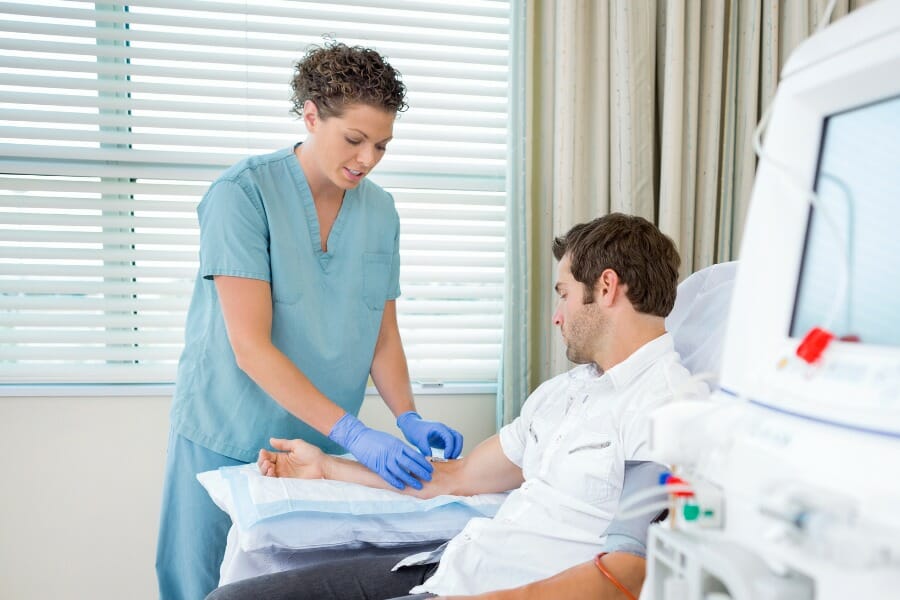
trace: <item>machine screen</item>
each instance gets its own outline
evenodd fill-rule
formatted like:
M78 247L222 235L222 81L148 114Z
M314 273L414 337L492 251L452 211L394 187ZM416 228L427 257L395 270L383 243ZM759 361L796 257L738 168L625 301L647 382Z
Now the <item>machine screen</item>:
M826 121L815 186L818 200L811 213L790 333L792 337L803 337L813 326L828 327L836 336L850 336L866 344L900 346L900 96L831 116ZM849 260L849 271L845 293L838 299L840 262Z

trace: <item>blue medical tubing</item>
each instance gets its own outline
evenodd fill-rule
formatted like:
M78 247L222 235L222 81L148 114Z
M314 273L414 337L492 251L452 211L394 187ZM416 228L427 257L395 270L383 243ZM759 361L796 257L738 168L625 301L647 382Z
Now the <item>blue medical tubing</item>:
M439 422L424 420L416 411L408 411L397 418L397 425L401 430L408 441L418 448L426 456L432 456L431 448L444 449L444 459L456 459L461 452L463 445L463 436L455 430Z
M351 414L347 413L335 423L328 437L342 446L357 458L359 462L380 476L390 484L398 489L402 489L407 485L415 489L422 489L421 481L430 481L433 468L429 462L418 452L392 435L369 428Z

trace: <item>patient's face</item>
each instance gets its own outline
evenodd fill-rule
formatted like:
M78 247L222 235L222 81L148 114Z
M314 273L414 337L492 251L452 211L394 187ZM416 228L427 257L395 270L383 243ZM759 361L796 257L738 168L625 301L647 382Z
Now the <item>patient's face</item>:
M607 328L607 318L598 302L584 304L584 286L571 275L569 256L565 255L559 264L556 290L559 298L556 311L553 316L553 324L560 326L560 331L567 348L566 355L571 362L578 364L595 362L596 351Z

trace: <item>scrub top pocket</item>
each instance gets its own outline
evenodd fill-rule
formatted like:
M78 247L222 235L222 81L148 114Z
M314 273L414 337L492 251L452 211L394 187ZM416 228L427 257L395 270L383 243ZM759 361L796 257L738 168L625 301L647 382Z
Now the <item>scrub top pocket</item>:
M284 281L280 281L272 284L272 298L275 303L291 305L299 302L300 294L299 285L295 283L293 284Z
M388 253L365 253L363 257L363 295L367 307L372 310L383 310L387 297L390 280L392 255Z

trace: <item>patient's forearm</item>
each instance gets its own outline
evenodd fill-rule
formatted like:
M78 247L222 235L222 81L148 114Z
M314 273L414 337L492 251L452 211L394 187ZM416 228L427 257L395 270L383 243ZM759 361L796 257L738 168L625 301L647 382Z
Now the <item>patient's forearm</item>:
M472 596L442 598L438 600L519 600L554 600L558 598L565 598L571 600L617 600L627 598L617 587L602 574L592 560L575 566L552 577L517 588ZM639 596L645 575L645 559L625 553L612 553L603 557L604 565L634 596Z
M417 490L407 487L399 493L421 498L429 498L446 494L471 496L476 494L508 491L522 484L522 471L505 456L496 435L478 445L469 456L456 460L432 462L433 470L431 482L422 481L423 489ZM271 438L270 442L275 451L261 449L257 463L261 473L266 476L311 479L322 478L350 482L377 488L397 491L379 476L360 463L326 454L316 447L300 439L291 440Z
M525 595L516 597L524 600L562 598L577 600L616 600L627 598L612 582L603 575L593 562L589 561L571 568L553 577L530 584L524 588ZM634 555L623 553L613 553L604 556L602 560L605 567L619 582L635 596L639 596L645 575L645 560Z
M257 465L262 475L273 477L285 477L305 479L329 479L355 483L371 487L398 491L379 476L360 463L326 454L319 448L301 439L290 440L271 437L270 442L275 451L260 449ZM458 471L461 460L443 462L434 462L431 482L423 482L423 490L416 490L408 487L399 492L421 498L429 498L439 495L451 493L452 474Z
M414 497L427 498L445 494L469 496L476 494L502 492L517 488L523 481L522 471L505 456L500 445L499 438L495 435L478 445L469 456L457 460L432 462L434 469L431 482L423 482L423 490L415 490L408 487L400 492ZM324 454L323 468L325 478L352 482L383 489L397 490L388 484L380 477L359 463Z
M324 479L352 482L375 488L384 489L420 498L429 498L449 493L448 479L451 479L451 474L457 467L455 463L460 461L432 462L434 469L431 482L422 481L423 487L420 491L407 486L402 490L397 490L378 475L360 463L350 460L325 454L323 465Z

